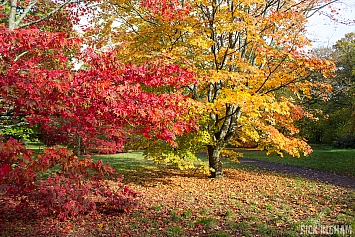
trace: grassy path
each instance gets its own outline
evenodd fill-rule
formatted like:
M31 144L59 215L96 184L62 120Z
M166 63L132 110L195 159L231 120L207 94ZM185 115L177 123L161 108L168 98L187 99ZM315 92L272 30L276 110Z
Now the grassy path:
M238 160L242 163L248 164L268 169L273 171L290 174L297 175L305 178L314 180L343 187L355 189L355 177L351 176L338 174L327 171L318 170L302 167L291 165L277 163L259 160L245 158L241 158Z
M355 149L335 149L329 146L321 145L311 145L314 151L310 155L305 157L303 156L299 158L287 156L281 157L274 153L267 155L263 152L250 150L244 153L244 157L247 158L265 161L296 166L309 168L318 170L322 170L336 173L340 174L349 175L355 177Z

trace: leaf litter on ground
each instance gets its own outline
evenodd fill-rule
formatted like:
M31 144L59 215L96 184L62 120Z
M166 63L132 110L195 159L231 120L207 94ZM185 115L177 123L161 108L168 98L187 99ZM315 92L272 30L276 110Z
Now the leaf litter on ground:
M126 174L125 182L139 194L139 204L138 208L127 213L104 213L87 216L65 222L48 219L37 219L26 221L7 222L5 216L0 223L5 229L3 233L14 236L20 233L30 236L34 235L39 236L63 235L72 236L244 236L300 236L300 225L336 225L340 224L354 226L355 222L355 194L353 190L325 184L298 177L268 171L243 165L236 169L225 169L225 178L217 179L210 179L205 175L191 171L182 171L167 167L159 169L142 169ZM113 180L110 185L115 185Z

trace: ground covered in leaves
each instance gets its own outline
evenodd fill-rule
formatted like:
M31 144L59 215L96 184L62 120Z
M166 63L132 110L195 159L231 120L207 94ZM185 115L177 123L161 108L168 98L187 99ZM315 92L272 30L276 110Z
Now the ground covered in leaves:
M150 167L133 169L126 174L125 182L138 193L139 203L137 208L127 213L109 212L89 215L63 222L47 217L31 216L31 213L24 213L19 210L13 210L0 218L2 236L301 236L300 225L350 225L355 232L355 191L331 185L324 184L293 176L280 174L240 164L233 168L225 169L225 177L221 179L210 179L206 176L193 171L180 171L170 168L154 168Z

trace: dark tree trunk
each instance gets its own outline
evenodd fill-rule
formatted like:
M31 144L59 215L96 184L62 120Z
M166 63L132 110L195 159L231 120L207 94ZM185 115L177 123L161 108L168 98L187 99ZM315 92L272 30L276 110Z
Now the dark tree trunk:
M79 135L77 137L77 156L80 157L81 155L81 139Z
M207 145L208 154L209 162L209 167L213 169L213 171L211 171L211 178L218 178L223 177L222 163L221 160L220 154L223 147L219 147L214 145Z
M211 119L215 120L215 126L218 127L218 122L222 122L222 125L218 131L214 133L214 138L215 144L211 145L207 145L208 155L209 161L209 165L212 170L211 173L211 178L218 178L223 177L223 174L221 158L220 156L221 152L225 147L231 140L235 134L236 129L237 125L237 121L241 114L241 107L230 105L226 105L226 116L219 120L218 115L212 114L210 115Z

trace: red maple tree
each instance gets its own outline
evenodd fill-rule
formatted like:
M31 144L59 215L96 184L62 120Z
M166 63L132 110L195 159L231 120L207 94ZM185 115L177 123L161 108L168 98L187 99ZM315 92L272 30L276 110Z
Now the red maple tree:
M116 51L98 52L84 47L82 38L72 32L72 22L78 19L59 5L48 6L57 16L40 17L43 6L32 10L21 23L21 11L16 11L17 17L13 17L14 6L21 7L22 1L11 4L8 17L1 22L9 23L0 25L0 115L3 127L19 126L28 123L32 126L39 126L43 137L48 145L62 144L74 147L79 156L84 150L106 146L106 152L115 152L121 149L129 134L141 134L148 138L165 140L173 144L176 137L192 130L197 130L197 125L189 112L191 101L180 93L183 87L195 82L194 73L171 63L166 58L157 58L141 65L124 64L117 60ZM91 169L100 174L113 172L108 166L103 166L101 162L95 163L89 158L79 158L66 149L48 149L42 154L34 154L15 140L0 138L0 185L8 196L25 196L24 202L28 207L33 199L46 213L54 211L63 219L95 209L93 203L88 203L84 197L91 195L93 189L102 190L101 196L121 209L133 207L131 199L135 194L122 186L121 194L113 193L103 182L81 181L91 173L86 170ZM38 175L59 165L63 168L57 174L45 180L37 180ZM57 27L58 20L70 22L63 27ZM61 205L54 205L55 200L50 197L61 197ZM23 13L33 2L27 1L23 7ZM73 69L78 63L82 64L81 69ZM88 190L87 185L94 188ZM72 206L74 200L78 204ZM76 190L73 194L70 190ZM50 200L49 203L42 200Z

